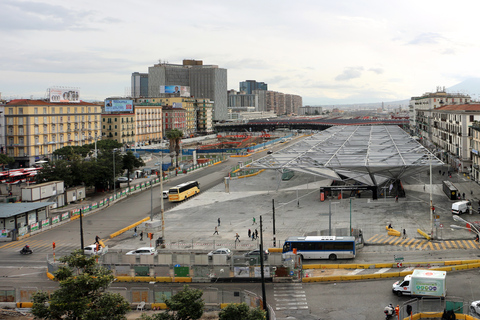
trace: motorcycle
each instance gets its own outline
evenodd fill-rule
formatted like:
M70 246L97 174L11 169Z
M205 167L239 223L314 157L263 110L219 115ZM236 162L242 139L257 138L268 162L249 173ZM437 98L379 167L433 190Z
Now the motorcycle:
M33 252L33 250L29 248L24 248L26 247L22 248L20 251L20 254L24 255L28 254L32 254Z
M392 316L393 318L394 312L394 308L392 304L390 304L384 308L385 318L387 320L391 318Z

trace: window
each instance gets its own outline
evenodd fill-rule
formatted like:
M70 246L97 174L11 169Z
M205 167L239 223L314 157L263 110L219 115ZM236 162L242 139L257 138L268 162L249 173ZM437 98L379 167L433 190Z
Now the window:
M10 108L8 109L9 113L7 114L12 115L13 115L13 108Z
M34 108L34 114L38 114L38 108Z
M43 114L47 114L47 109L45 106L43 109Z
M24 123L24 119L25 118L21 117L19 118L18 119L18 125L23 125Z
M19 126L18 129L19 135L23 135L24 134L24 130L23 126Z
M62 114L63 112L63 107L60 107L59 109L59 113Z
M21 157L25 156L25 152L23 147L19 148L18 149L19 153L19 157Z
M23 114L23 108L18 108L18 114Z

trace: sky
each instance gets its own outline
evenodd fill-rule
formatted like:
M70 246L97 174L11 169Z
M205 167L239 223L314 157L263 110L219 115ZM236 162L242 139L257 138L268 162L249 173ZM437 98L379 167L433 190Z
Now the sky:
M480 74L480 44L478 40L477 11L473 1L448 2L441 0L365 1L357 0L323 1L246 0L242 1L198 0L169 1L153 0L119 1L1 0L0 5L0 36L2 47L0 51L0 91L3 98L46 98L49 87L58 86L79 88L82 100L103 100L109 96L129 96L132 72L148 72L148 68L161 61L180 65L184 59L202 60L205 64L227 69L229 89L239 90L239 82L249 79L267 83L270 90L302 96L304 105L348 104L402 100L436 90L436 86L449 87Z

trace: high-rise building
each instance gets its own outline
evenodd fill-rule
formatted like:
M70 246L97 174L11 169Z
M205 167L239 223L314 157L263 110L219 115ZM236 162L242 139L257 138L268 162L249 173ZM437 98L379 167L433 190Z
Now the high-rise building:
M101 106L83 101L76 103L52 102L41 100L17 99L5 104L6 147L7 155L15 159L14 167L25 167L32 166L36 161L51 157L54 151L66 146L80 146L94 142L95 137L101 137Z
M247 94L252 94L254 90L268 90L268 86L266 83L262 82L258 82L254 80L247 80L243 82L240 82L239 87L239 89Z
M208 99L214 104L213 115L213 119L216 121L226 120L228 111L227 90L227 70L214 65L203 65L202 60L183 60L183 65L164 63L156 64L149 68L148 77L149 97L161 97L161 86L189 86L191 96L198 99Z
M134 72L131 77L131 95L133 98L148 97L148 73L144 73Z

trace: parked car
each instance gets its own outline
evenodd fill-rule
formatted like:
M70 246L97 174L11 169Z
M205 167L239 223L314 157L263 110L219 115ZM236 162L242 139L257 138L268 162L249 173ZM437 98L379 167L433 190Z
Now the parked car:
M164 199L168 199L169 197L169 195L168 190L164 190L163 193L163 197Z
M268 150L267 153L268 154L272 154L274 152L272 150Z
M155 248L149 247L141 247L143 248L138 248L138 249L127 252L126 255L157 255L158 253Z
M245 257L256 257L260 256L260 249L256 249L251 251L250 251L244 254ZM268 250L264 250L264 260L267 260L268 258L269 252Z
M214 250L208 253L207 255L209 259L213 259L213 255L223 255L227 256L227 259L230 259L232 256L233 255L231 250L228 248L220 248L215 250Z
M472 314L476 316L476 315L480 314L480 300L476 300L478 301L473 301L470 306L470 310Z
M103 246L99 246L99 250L97 252L96 248L96 244L94 244L84 247L84 251L85 255L102 255L108 252L108 246L102 247Z
M121 177L117 178L117 181L120 182L128 182L130 181L131 183L132 179L133 178L124 177Z

